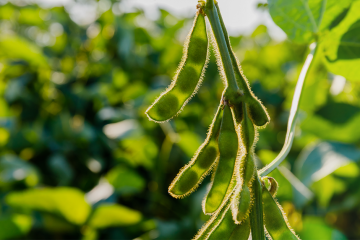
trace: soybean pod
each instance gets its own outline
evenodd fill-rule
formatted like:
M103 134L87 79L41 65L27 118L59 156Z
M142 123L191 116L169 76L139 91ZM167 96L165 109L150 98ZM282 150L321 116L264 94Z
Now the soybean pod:
M224 206L217 214L213 215L210 219L199 232L194 239L197 240L208 240L206 239L213 240L221 239L228 240L247 240L250 234L250 223L248 218L243 223L239 225L234 223L231 212L231 205L229 200Z
M229 196L235 184L235 170L234 172L236 160L239 147L238 141L238 137L237 133L235 129L233 116L230 107L225 100L225 105L218 139L219 149L219 160L214 174L211 188L203 202L203 209L205 214L209 214L215 212L221 205Z
M263 207L264 215L264 220L265 228L267 231L269 238L273 240L299 240L298 237L290 226L284 213L281 207L273 197L266 187L262 187L262 192Z
M229 206L219 225L212 231L210 237L207 239L212 240L224 239L235 240L247 240L250 234L250 225L249 218L248 218L240 224L235 224L233 220L231 211L231 207Z
M240 133L241 133L242 146L245 148L244 153L241 159L237 177L238 186L237 186L232 202L233 216L235 223L241 223L243 220L248 218L252 206L254 202L254 197L252 189L252 184L255 178L256 174L256 169L253 156L253 148L255 140L256 131L253 124L248 115L247 108L244 102L242 107L243 111L243 119L241 123Z
M185 165L180 171L171 184L169 188L169 192L172 197L179 198L184 197L195 191L206 175L210 172L214 165L219 155L219 151L218 146L217 139L221 123L222 115L222 105L220 104L213 120L212 124L210 125L206 140L204 142L199 148L192 159L189 164Z
M219 7L217 2L216 4L217 12L225 37L228 50L230 54L232 64L238 86L243 92L246 101L249 105L249 116L254 124L259 127L265 127L269 123L270 119L266 109L258 98L252 92L247 79L243 73L240 64L233 51L230 42L227 31L224 24ZM233 103L234 105L235 114L241 115L242 110L243 111L241 102Z
M198 232L194 238L194 240L205 240L209 238L212 232L221 222L223 218L228 210L230 205L229 202L218 211L211 216L211 217L203 226Z
M166 91L162 93L146 111L147 116L152 120L158 122L163 122L168 120L177 115L191 98L197 91L201 84L209 57L209 50L205 19L200 9L196 14L193 26L185 43L183 57L176 74L172 82Z

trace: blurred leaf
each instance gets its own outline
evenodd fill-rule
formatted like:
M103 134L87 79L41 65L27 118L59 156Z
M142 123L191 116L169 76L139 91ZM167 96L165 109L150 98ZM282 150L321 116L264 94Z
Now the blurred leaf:
M342 75L349 80L358 81L360 80L360 71L358 67L360 63L360 36L359 32L360 24L360 17L359 13L360 9L360 1L355 1L352 5L350 9L343 20L335 27L328 33L330 34L324 36L324 44L323 46L324 50L325 62L330 72L338 75Z
M153 161L158 154L158 150L154 142L147 136L145 136L138 138L130 138L124 139L121 144L125 150L119 152L115 154L121 159L125 161L134 166L143 166L147 168L151 168L155 165Z
M133 210L124 206L116 204L102 204L97 207L94 212L89 221L89 225L94 228L122 227L132 225L141 222L142 217L141 213L135 210Z
M179 141L177 143L181 149L185 152L188 157L192 157L198 148L201 144L201 140L199 136L196 134L192 132L188 131L180 133L179 132L179 137L180 137Z
M33 8L29 7L25 7L20 10L20 14L18 19L19 23L33 25L40 25L44 23L43 19L41 19L40 14L40 9ZM43 12L42 14L44 14Z
M315 39L314 37L329 26L336 17L340 14L351 4L352 0L345 0L341 1L333 0L315 0L311 1L295 0L290 1L282 0L268 0L270 14L276 24L283 29L291 40L302 43L308 43Z
M330 102L327 103L327 104L323 106L314 113L318 115L325 119L326 119L335 124L344 124L360 113L360 109L359 107L344 103Z
M322 218L318 217L309 216L304 219L303 225L303 229L299 234L301 239L304 240L324 239L331 240L347 240L347 239L342 233L337 230L332 228L326 224Z
M326 208L329 204L331 199L335 194L339 194L343 193L346 189L346 183L345 183L339 179L336 178L332 175L327 175L327 176L314 183L313 184L312 189L314 189L314 191L317 197L318 202L320 206Z
M91 209L89 205L85 200L84 193L75 188L63 187L56 188L31 189L19 192L13 192L9 193L6 197L6 201L8 205L14 207L27 209L50 213L60 216L71 223L79 225L83 224L86 220L89 214Z
M26 234L30 231L32 225L32 221L31 217L26 215L14 214L15 215L8 216L4 216L0 217L0 224L1 228L0 235L0 239L3 239L18 238L25 235Z
M332 113L335 117L332 119L328 119L321 117L317 115L311 115L304 119L301 125L301 129L306 132L311 133L324 140L340 141L346 143L352 143L356 142L360 140L360 129L358 124L360 120L360 114L357 114L350 112L347 115L353 116L349 120L348 118L346 124L337 124L333 122L340 121L344 121L344 116L335 116L341 114L337 113Z
M45 67L48 65L47 61L45 57L42 53L38 46L35 45L23 38L15 36L4 36L0 38L0 58L4 57L8 58L12 60L17 60L21 59L26 61L35 66L40 67Z
M115 167L110 170L106 176L106 177L110 184L112 184L117 192L121 194L125 194L136 193L141 192L145 186L145 180L135 171L131 169L121 165Z
M323 142L311 147L305 148L301 153L297 161L296 165L295 172L297 176L306 186L310 186L314 182L318 181L323 178L332 173L339 168L347 165L353 162L358 162L360 159L360 150L352 145L345 144L332 142Z

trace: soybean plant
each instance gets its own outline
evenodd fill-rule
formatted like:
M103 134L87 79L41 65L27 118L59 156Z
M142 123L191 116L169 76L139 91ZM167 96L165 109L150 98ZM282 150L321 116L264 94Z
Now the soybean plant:
M231 47L228 35L217 3L212 0L205 1L198 1L197 10L193 26L185 43L182 60L172 83L155 101L146 112L150 120L161 122L169 120L178 114L197 91L201 84L209 57L209 43L211 43L216 55L218 67L225 86L218 108L204 142L198 149L189 163L182 168L169 187L169 192L173 197L180 198L185 197L195 191L204 178L212 171L211 186L203 202L203 212L212 216L210 220L200 229L194 239L248 239L251 231L252 239L257 240L264 240L266 231L268 239L299 239L287 222L285 215L275 198L277 186L275 179L264 176L261 178L260 173L270 172L266 169L258 172L256 164L254 151L258 136L258 129L267 125L270 119L266 109L260 101L253 93L237 59ZM206 24L207 19L210 24Z

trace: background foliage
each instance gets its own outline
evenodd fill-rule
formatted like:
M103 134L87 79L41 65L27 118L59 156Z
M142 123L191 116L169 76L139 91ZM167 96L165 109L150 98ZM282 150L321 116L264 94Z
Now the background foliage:
M178 19L162 9L158 20L152 22L140 11L124 14L109 7L100 11L96 22L87 26L80 26L73 22L63 7L43 9L36 5L20 6L8 3L0 7L0 223L2 227L0 238L33 239L190 239L208 218L201 212L201 201L207 189L208 180L204 182L197 192L184 199L173 199L167 192L168 186L181 167L188 162L205 137L223 89L214 59L210 61L203 85L179 117L165 124L149 122L144 113L147 107L170 82L182 55L183 41L193 19ZM301 118L292 150L285 163L271 174L279 183L278 198L288 216L290 223L302 239L360 239L360 192L358 186L360 179L360 127L360 84L351 72L343 73L338 65L332 61L335 50L328 48L315 61L306 82L300 106ZM255 93L269 110L271 122L267 128L260 131L260 139L256 150L260 164L269 163L281 149L285 136L287 118L296 81L307 52L307 45L290 41L277 42L271 39L265 26L261 25L249 36L231 37L231 42ZM343 74L348 80L328 72L326 65L334 65L334 74ZM334 28L332 39L340 39L341 28ZM342 24L359 24L351 19ZM303 34L308 39L312 34Z

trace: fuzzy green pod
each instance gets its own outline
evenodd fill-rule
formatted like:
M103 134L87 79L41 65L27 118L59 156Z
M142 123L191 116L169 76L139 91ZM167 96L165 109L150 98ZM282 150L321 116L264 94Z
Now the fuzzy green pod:
M262 187L262 192L263 207L264 215L264 222L267 233L272 240L299 240L298 237L290 226L284 213L281 207L273 197L266 187Z
M236 124L237 125L241 125L242 120L243 122L244 112L244 106L243 102L238 102L240 103L235 103L232 108L232 109L234 116Z
M262 104L258 98L252 92L247 79L243 73L240 64L233 51L230 42L227 31L224 24L218 4L216 4L217 11L220 21L225 37L228 50L229 51L238 87L242 90L247 103L249 104L249 115L252 121L256 126L261 127L265 127L269 123L270 119L266 109Z
M205 214L213 213L218 209L231 192L235 181L234 177L236 160L239 147L238 140L238 136L234 124L233 115L231 111L229 106L225 104L218 140L219 148L219 153L220 155L216 170L213 176L213 180L211 188L203 202L203 209Z
M186 42L185 41L183 57L177 72L171 84L165 92L163 92L147 110L146 113L150 120L158 122L163 122L168 120L177 115L191 98L197 91L201 84L209 57L209 51L205 19L201 11L198 11L195 17L194 23Z
M221 123L222 115L222 105L220 105L214 117L212 124L210 125L206 140L204 142L199 148L190 162L181 169L179 173L170 185L168 190L170 195L176 198L181 198L186 196L192 193L200 184L205 176L210 172L214 165L219 155L219 151L218 146L217 139Z
M246 219L242 224L238 225L234 223L231 212L230 207L225 214L221 222L211 233L209 238L207 239L212 240L224 239L235 240L247 240L250 234L250 225L249 218Z
M241 138L243 142L242 144L245 149L244 154L241 159L240 164L239 171L237 177L238 185L232 202L233 216L235 222L240 223L247 218L251 210L254 200L252 188L252 184L255 178L256 174L256 169L253 157L253 146L255 142L255 137L256 131L253 124L248 115L247 109L244 103L243 110L243 119L240 130Z
M228 202L221 210L219 213L214 215L204 226L199 232L194 239L197 240L216 240L220 239L229 240L248 240L250 233L250 223L248 217L242 224L238 225L233 222L231 211L230 202Z
M249 216L252 206L254 202L254 196L252 188L252 185L255 178L255 167L253 159L251 155L246 155L246 156L241 163L240 168L241 181L236 190L232 201L233 217L234 221L238 224L241 224L243 220L244 220Z
M205 240L209 238L211 234L211 233L221 222L226 213L229 209L230 205L230 202L229 202L218 211L214 213L211 217L203 226L198 232L194 238L194 240Z

